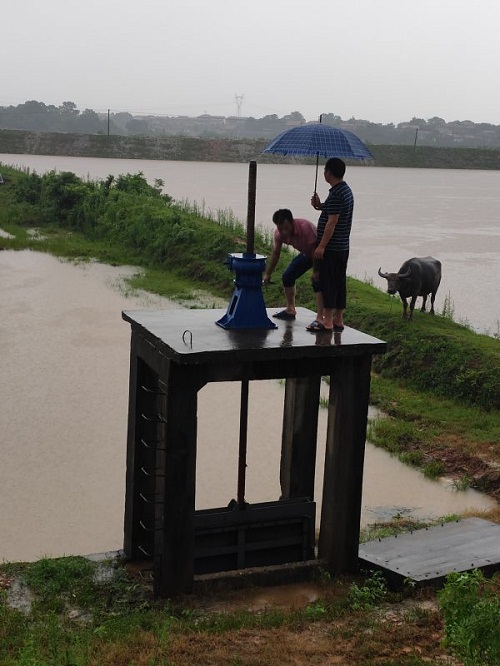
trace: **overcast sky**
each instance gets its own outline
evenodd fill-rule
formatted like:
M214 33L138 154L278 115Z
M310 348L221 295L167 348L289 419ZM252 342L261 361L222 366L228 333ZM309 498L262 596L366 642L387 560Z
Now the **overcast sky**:
M58 106L64 101L74 101L78 108L172 115L236 115L238 96L241 116L285 115L298 110L309 120L317 120L321 113L332 112L346 119L352 117L385 123L438 116L448 121L463 120L500 124L500 0L347 0L343 2L331 0L69 0L2 0L0 12L0 106L15 105L31 99Z

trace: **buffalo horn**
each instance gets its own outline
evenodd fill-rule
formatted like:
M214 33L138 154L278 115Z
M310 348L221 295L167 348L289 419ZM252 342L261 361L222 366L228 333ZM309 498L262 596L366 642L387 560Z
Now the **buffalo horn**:
M384 278L387 279L388 274L386 273L382 273L381 271L381 267L379 267L378 272L379 275Z

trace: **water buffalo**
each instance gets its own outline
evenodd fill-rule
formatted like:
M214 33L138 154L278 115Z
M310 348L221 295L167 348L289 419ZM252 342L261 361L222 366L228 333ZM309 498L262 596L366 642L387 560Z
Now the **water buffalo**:
M434 304L435 298L441 279L441 262L429 256L420 259L415 257L405 261L397 273L382 273L380 267L377 273L388 281L387 290L388 294L394 294L398 291L403 304L403 318L411 320L416 300L419 295L423 297L421 311L425 312L427 296L431 293L431 306L430 313L434 315ZM411 298L409 316L407 313L407 298Z

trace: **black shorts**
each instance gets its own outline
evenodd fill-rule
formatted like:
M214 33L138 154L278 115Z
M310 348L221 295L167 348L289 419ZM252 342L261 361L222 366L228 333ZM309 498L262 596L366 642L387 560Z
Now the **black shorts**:
M323 300L324 307L328 309L346 309L347 287L347 280L346 276L349 251L344 251L325 251L319 269L319 279Z

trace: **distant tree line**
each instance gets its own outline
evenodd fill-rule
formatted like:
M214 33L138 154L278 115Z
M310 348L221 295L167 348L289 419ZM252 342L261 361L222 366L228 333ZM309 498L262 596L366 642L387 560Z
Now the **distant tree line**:
M65 101L59 107L32 100L16 106L0 107L0 129L27 130L38 132L58 132L82 134L109 134L123 136L145 136L149 137L178 136L205 138L254 139L270 139L286 129L307 122L298 110L279 118L275 113L258 118L249 117L201 115L196 117L156 115L134 115L128 112L114 112L98 113L91 109L78 110L74 102ZM404 145L445 147L500 148L500 126L487 123L474 123L468 120L447 122L438 116L427 119L414 117L410 120L396 125L392 123L384 124L353 118L345 120L332 113L326 113L322 115L322 123L350 130L366 142L375 145Z
M5 129L28 130L46 132L93 133L107 133L107 120L101 117L94 111L90 109L79 111L74 103L69 101L63 102L60 106L46 105L44 103L32 100L16 106L0 107L0 128Z

